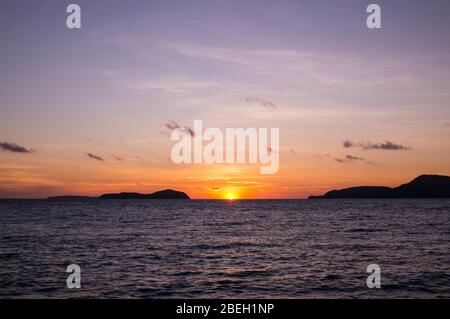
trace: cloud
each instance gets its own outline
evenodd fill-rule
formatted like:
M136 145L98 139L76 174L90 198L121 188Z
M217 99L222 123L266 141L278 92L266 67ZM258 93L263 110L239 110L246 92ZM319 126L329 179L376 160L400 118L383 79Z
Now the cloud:
M351 141L347 140L343 142L343 148L359 147L363 149L364 150L410 150L411 148L407 146L395 143L387 140L384 142L379 143L371 142L359 142L355 143Z
M314 81L324 85L341 86L347 87L381 85L387 86L396 84L401 85L420 82L417 78L412 76L410 71L412 66L430 69L429 56L405 56L401 58L395 58L383 56L374 57L371 53L355 53L335 51L329 51L322 53L312 51L277 49L240 49L225 47L204 46L186 43L171 43L170 47L180 54L191 57L208 59L230 64L238 68L247 68L267 78L277 78L282 73L284 79L289 78L291 82L296 79L303 79L309 83ZM366 67L369 64L379 66L376 73Z
M346 159L350 161L364 161L364 158L359 157L350 155L346 155Z
M344 148L348 148L354 146L353 142L352 142L348 140L346 140L345 142L344 140L343 146Z
M362 162L368 165L373 165L373 163L361 157L350 155L346 155L345 158L334 158L336 162L343 163L351 164L357 162Z
M27 165L20 164L14 163L3 163L1 164L0 165L0 170L29 170L38 169L43 168L39 166Z
M25 147L15 144L16 143L1 142L0 145L0 149L4 150L2 151L17 153L31 153L35 151L33 149L29 149Z
M267 109L273 109L271 110L277 109L277 105L272 101L267 99L253 98L248 97L244 100L249 104L256 104L263 107Z
M269 155L273 153L277 154L276 153L280 154L282 153L281 151L276 149L272 149L272 147L268 146L267 147L267 151Z
M172 130L177 129L182 129L184 130L192 136L190 137L194 137L194 133L193 129L189 127L185 127L181 126L177 123L174 121L170 120L170 121L164 124L165 127L172 131Z
M118 161L123 161L123 159L119 157L118 158L117 156L113 158Z
M333 160L339 163L346 164L350 164L358 162L364 163L368 165L374 165L374 163L366 160L365 158L360 157L352 155L347 155L343 158L335 157L329 154L319 154L317 153L312 155L315 157L320 158L328 158Z
M389 150L408 150L411 148L410 147L399 144L394 143L389 141L385 141L384 143L370 143L363 145L363 148L366 149L370 149Z
M141 91L158 91L173 95L179 95L192 94L195 92L202 92L209 91L220 86L221 83L212 81L186 77L161 78L159 79L140 79L131 78L119 73L106 74L106 75L120 81L127 87Z
M365 162L366 160L364 158L356 156L350 155L346 155L345 158L335 158L335 161L339 163L353 163L358 161L362 161Z
M317 153L313 154L314 157L321 158L328 158L333 157L329 154L322 154Z
M167 122L166 124L164 124L168 129L173 130L180 127L177 123L173 121L171 121Z
M105 160L101 157L97 155L95 155L91 153L86 153L86 155L90 158L94 160L100 161L104 161Z

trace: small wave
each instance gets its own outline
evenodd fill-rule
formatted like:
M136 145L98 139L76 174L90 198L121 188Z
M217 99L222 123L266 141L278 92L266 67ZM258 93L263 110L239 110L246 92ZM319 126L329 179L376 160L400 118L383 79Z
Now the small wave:
M327 275L322 279L327 280L336 280L341 278L342 277L336 274L329 274Z
M212 244L199 244L189 247L189 248L201 250L212 250L210 249L217 250L223 250L236 248L243 247L251 247L260 246L259 244L243 242L235 242L237 243L223 244L216 244L218 245Z
M16 257L20 256L18 255L20 254L12 252L10 253L0 253L0 260L3 259L10 259Z
M260 276L266 277L267 276L271 276L275 273L274 272L273 270L244 270L246 271L242 271L231 273L223 273L222 276L229 277L233 277L242 278Z
M346 232L351 233L367 233L376 232L380 232L384 231L383 229L375 228L355 228L347 230L346 231Z

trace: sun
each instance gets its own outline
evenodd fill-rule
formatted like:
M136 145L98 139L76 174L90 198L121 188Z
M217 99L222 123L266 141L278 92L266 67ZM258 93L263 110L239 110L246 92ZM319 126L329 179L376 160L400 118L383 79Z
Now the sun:
M226 195L226 199L227 199L231 201L235 199L236 197L237 196L233 193L227 193Z

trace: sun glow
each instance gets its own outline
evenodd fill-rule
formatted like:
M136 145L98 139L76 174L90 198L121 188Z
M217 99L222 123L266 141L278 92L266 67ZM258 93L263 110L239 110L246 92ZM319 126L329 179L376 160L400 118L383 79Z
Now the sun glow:
M232 200L236 199L236 195L233 193L227 193L226 195L226 199L230 200L228 201L234 201Z

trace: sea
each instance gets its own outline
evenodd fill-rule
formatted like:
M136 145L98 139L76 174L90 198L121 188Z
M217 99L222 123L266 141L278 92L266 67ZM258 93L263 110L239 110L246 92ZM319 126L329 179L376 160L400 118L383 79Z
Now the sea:
M450 298L450 199L328 200L97 200L70 201L30 200L0 200L0 298L267 298ZM68 288L67 279L72 273L67 271L67 267L74 264L79 266L80 288ZM379 288L367 285L368 277L375 275L368 265L378 267Z

